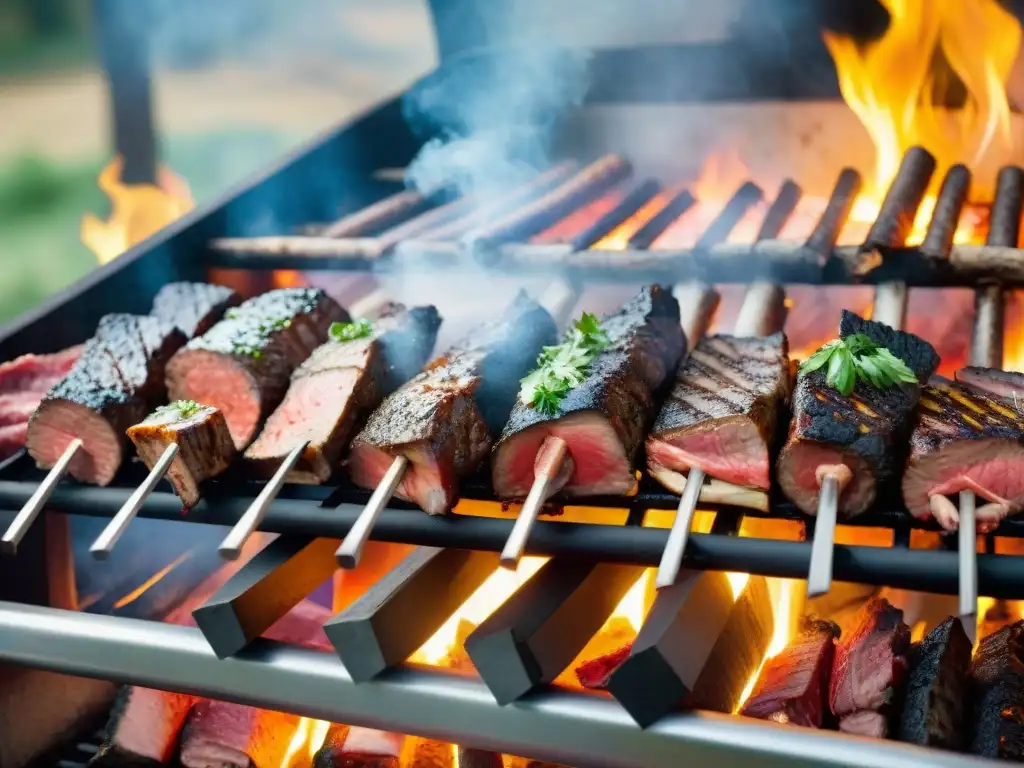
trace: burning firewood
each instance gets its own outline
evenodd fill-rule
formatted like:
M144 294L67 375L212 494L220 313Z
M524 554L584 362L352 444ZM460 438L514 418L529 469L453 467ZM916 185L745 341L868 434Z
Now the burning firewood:
M359 727L352 727L341 725L332 725L322 746L313 758L313 768L398 768L403 747L407 737L403 735Z
M1024 648L1021 638L1024 627L1024 621L1020 621L982 639L975 653L970 669L971 696L973 711L968 735L971 753L984 757L1019 761L1024 760L1024 728L1021 724L1021 706L1024 701Z
M490 751L464 747L458 747L458 768L502 768L503 763L501 755Z

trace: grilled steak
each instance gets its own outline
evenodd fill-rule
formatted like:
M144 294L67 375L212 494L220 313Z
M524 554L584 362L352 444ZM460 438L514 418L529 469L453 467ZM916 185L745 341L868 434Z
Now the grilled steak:
M27 354L6 363L0 364L0 461L5 460L24 447L28 422L46 393L70 371L82 351L82 346L75 346L58 353L46 355Z
M1011 404L1016 408L1024 407L1024 373L1013 371L1004 371L999 369L971 366L958 370L955 375L957 382L967 387L984 393L1000 400L1007 404Z
M910 439L910 453L902 479L903 497L908 510L917 517L925 518L932 514L946 530L956 530L958 526L957 510L953 504L931 503L932 497L953 495L962 490L971 490L991 503L978 507L977 526L983 531L995 528L1003 517L1020 511L1024 505L1024 417L1012 407L982 393L953 383L937 383L923 389L919 405L916 425Z
M570 458L550 490L571 496L628 493L635 485L635 460L658 407L657 396L685 352L686 340L680 326L679 306L671 292L656 285L646 287L616 313L602 320L601 327L611 341L592 362L584 380L565 395L555 415L548 415L518 400L493 454L492 476L495 493L502 499L525 498L534 482L535 470L546 457L540 449L549 436L565 440Z
M203 334L222 318L227 309L240 304L241 298L233 289L206 283L178 282L165 285L154 298L151 314L177 326L190 339Z
M968 684L972 645L958 617L949 617L930 632L921 643L914 645L910 655L910 671L897 736L900 740L920 745L957 750L962 749L965 739L964 728L967 712Z
M790 643L781 653L765 662L753 692L741 711L744 716L822 729L828 709L829 683L835 656L835 638L839 636L839 628L829 621L808 621L797 638Z
M303 441L310 442L304 454L288 476L290 482L324 483L337 467L352 434L361 427L369 413L388 395L422 368L430 355L441 319L433 305L406 310L402 305L390 305L374 324L371 336L346 342L326 341L293 373L290 386L281 405L271 415L259 436L246 451L245 456L249 466L259 475L271 476L290 451Z
M861 611L853 629L837 643L830 684L829 697L831 710L839 719L840 730L856 734L883 737L886 733L890 705L897 699L906 675L910 633L903 619L903 612L895 608L883 598L873 598Z
M112 480L122 461L128 427L141 420L149 408L164 396L163 377L167 361L184 342L182 331L156 318L125 315L108 315L101 320L95 337L87 343L80 357L70 372L47 393L29 423L26 440L29 453L42 468L52 467L75 436L83 440L83 447L70 463L70 475L83 482L105 485Z
M215 408L185 401L176 401L153 412L140 423L129 428L127 432L143 462L152 469L170 443L178 445L178 453L172 461L166 476L187 510L200 500L199 483L208 478L216 476L228 468L236 455L235 447L223 415Z
M696 466L712 477L738 485L766 489L770 489L770 467L769 452L775 433L780 409L789 395L790 379L787 339L784 334L778 333L765 338L742 338L720 334L701 340L677 373L672 391L661 410L646 443L649 470L652 476L670 488L680 487L689 468Z
M816 514L820 480L819 468L845 467L851 476L839 496L839 515L850 517L862 513L874 502L879 492L893 480L902 464L902 449L911 428L920 392L919 385L901 385L882 390L859 381L848 398L826 384L826 371L820 370L798 374L793 400L793 414L787 441L779 459L778 478L782 491L806 514ZM936 370L939 359L931 345L916 336L862 318L844 309L840 326L840 338L845 339L854 334L863 334L906 363L922 386Z
M970 666L971 706L972 711L968 736L970 751L977 756L1024 762L1024 720L1021 709L1024 704L1024 646L1022 640L1024 620L983 638L979 644Z
M171 763L176 754L180 732L195 700L192 696L126 685L121 690L115 703L108 723L104 742L89 764L95 768L143 768Z
M224 414L236 445L240 450L250 443L258 427L283 398L293 371L325 340L331 322L349 320L347 313L322 291L315 289L296 288L274 290L249 300L227 312L225 318L174 356L167 368L167 381L170 397L175 400L191 400L215 407Z
M498 319L484 324L382 402L352 444L348 464L353 481L361 487L375 488L398 455L406 457L410 464L395 495L414 502L430 514L444 514L457 502L458 483L481 466L517 395L519 383L543 346L554 343L557 329L549 313L522 292Z

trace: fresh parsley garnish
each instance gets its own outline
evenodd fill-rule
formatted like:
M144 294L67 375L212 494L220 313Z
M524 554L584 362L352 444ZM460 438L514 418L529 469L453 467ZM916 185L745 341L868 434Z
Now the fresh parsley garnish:
M886 389L901 383L918 383L917 377L904 361L894 355L886 348L878 345L864 334L854 334L844 339L836 339L822 346L801 365L801 372L812 372L826 367L826 383L845 396L852 394L857 379L877 389Z
M339 342L347 342L367 337L372 333L373 328L369 320L364 319L360 319L355 321L347 323L333 322L329 329L329 335L332 340Z
M571 389L583 382L594 359L609 344L609 338L594 314L584 313L567 334L562 344L545 347L537 359L537 367L521 381L520 400L548 416L556 414L562 401Z
M155 416L163 416L172 415L179 419L187 419L194 415L205 407L193 400L179 400L156 409L153 414Z

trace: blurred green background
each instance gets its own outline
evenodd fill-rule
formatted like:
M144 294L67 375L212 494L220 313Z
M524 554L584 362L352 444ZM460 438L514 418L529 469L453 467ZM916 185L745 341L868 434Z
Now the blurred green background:
M200 0L122 0L150 3L154 66L153 99L161 162L187 181L197 204L209 201L307 139L406 86L434 66L433 38L424 0ZM0 0L0 323L5 322L96 267L96 257L78 240L82 214L90 212L105 219L110 203L96 185L96 175L112 156L108 94L94 44L90 0Z

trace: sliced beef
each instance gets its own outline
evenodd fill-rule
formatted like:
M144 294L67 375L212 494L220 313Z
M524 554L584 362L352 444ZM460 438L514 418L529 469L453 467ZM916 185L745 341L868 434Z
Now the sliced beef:
M79 481L106 486L113 478L123 459L127 428L141 420L149 409L164 396L163 376L167 361L185 341L180 330L156 318L109 314L101 320L95 337L88 342L72 370L46 394L28 425L26 440L29 453L42 468L51 468L74 438L81 438L83 445L69 466L69 473Z
M1024 506L1024 417L1012 407L982 393L953 383L934 383L923 390L918 409L917 422L910 439L910 453L902 479L903 497L908 510L918 518L934 515L943 528L955 531L959 525L955 504L932 503L932 497L957 495L961 490L972 490L990 504L978 506L977 525L984 532L995 528L1003 517L1020 511Z
M694 465L710 476L733 484L767 490L771 487L769 451L773 441L780 411L789 395L790 377L787 340L784 334L779 333L765 338L746 338L724 335L711 336L700 341L677 372L673 388L658 416L646 443L649 472L670 487L678 487L684 474Z
M967 709L969 694L968 685L972 646L959 618L949 617L931 631L922 642L913 647L910 656L910 670L897 735L900 740L920 745L959 750L964 746Z
M390 305L374 323L371 336L346 342L326 341L293 373L289 388L282 403L271 415L259 436L245 452L247 464L258 475L270 477L291 450L304 441L310 443L295 468L287 475L290 482L319 483L326 482L337 466L352 435L362 426L370 412L388 395L422 368L432 351L441 319L433 305L407 310L401 305Z
M153 468L171 442L178 445L178 453L172 461L166 476L187 510L200 500L199 484L206 479L217 476L228 468L236 455L235 447L223 415L215 408L184 401L176 401L156 410L140 423L129 428L126 432L134 444L139 456L148 467Z
M164 286L154 298L151 314L177 326L190 339L203 334L219 321L227 310L241 302L241 295L229 288L206 283L184 282L176 282Z
M828 710L829 685L835 656L835 640L839 635L839 628L829 621L808 621L796 639L779 654L765 662L753 692L740 713L749 717L822 729Z
M685 352L686 340L680 326L679 304L670 291L655 285L643 288L638 295L600 323L611 342L593 361L584 380L565 395L556 414L550 415L518 400L493 454L492 476L495 492L501 499L520 499L526 496L545 457L541 448L548 438L559 438L566 443L569 457L551 491L573 496L628 493L634 486L637 455L657 410L659 394Z
M845 517L855 516L868 509L881 491L893 482L903 464L905 442L909 435L921 389L920 385L899 385L883 390L858 381L852 394L848 398L826 384L826 370L798 374L793 400L793 414L788 437L778 462L778 480L782 490L804 513L816 515L821 472L844 467L849 476L840 493L838 513ZM934 373L940 359L930 344L915 336L862 318L844 309L840 326L840 339L861 333L908 364L922 386Z
M36 392L43 394L70 371L83 349L80 344L57 353L40 355L26 354L7 362L0 364L0 395L15 394L27 392Z
M167 383L171 400L190 400L215 407L224 414L236 446L241 450L251 442L260 424L281 401L287 389L292 372L326 339L331 322L349 320L347 313L321 290L305 288L275 290L251 299L228 311L223 319L203 335L194 339L172 359L167 368Z
M480 467L511 408L523 378L543 346L552 344L556 338L555 324L548 312L522 292L501 316L481 326L382 402L352 443L348 464L352 480L361 487L376 488L396 456L405 456L410 463L395 495L414 502L430 514L444 514L456 504L459 482Z
M89 764L95 768L146 768L150 766L166 765L174 759L181 731L195 698L191 696L133 686L126 686L121 689L110 716L104 742Z
M884 599L875 597L861 611L853 627L837 644L830 682L829 701L831 710L839 719L839 729L850 733L881 737L885 735L892 706L897 701L906 677L910 639L909 629L903 620L903 612Z
M967 735L970 751L977 756L1020 762L1024 762L1024 644L1022 640L1024 620L983 638L979 644L970 666L970 695L971 717Z
M1007 404L1013 405L1015 409L1024 408L1024 373L1013 371L1006 371L994 368L978 367L971 366L958 370L955 375L957 382L972 389L982 392Z

